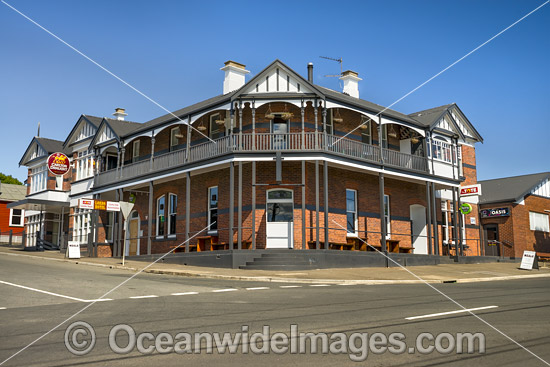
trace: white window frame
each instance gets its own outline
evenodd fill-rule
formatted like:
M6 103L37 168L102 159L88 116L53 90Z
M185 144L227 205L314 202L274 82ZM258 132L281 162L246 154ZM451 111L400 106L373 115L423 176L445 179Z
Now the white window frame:
M219 220L215 224L216 229L210 229L211 227L211 212L215 210L216 210L218 216L219 212L218 210L219 206L219 190L218 186L213 186L208 188L207 205L207 218L208 232L209 234L213 234L218 233L219 224ZM212 194L211 193L213 189L216 189L217 196L216 200L216 204L217 203L215 207L211 206L211 198Z
M24 215L25 214L23 209L14 209L10 209L9 220L9 226L12 227L24 227L25 218ZM14 216L16 217L20 217L20 224L13 224L13 218ZM20 210L20 214L18 215L14 215L14 211L15 210Z
M172 216L174 216L174 222L178 223L177 222L177 195L169 192L168 197L168 201L167 222L167 228L166 232L168 237L176 237L177 230L176 228L174 233L172 233L170 231L172 223ZM172 207L172 197L175 197L175 208Z
M357 195L357 191L353 189L346 189L346 231L347 237L357 237L358 235L358 216L357 214L358 210L357 199L358 199ZM347 202L347 198L348 192L352 192L354 196L354 208L353 212L348 210ZM348 213L352 213L354 216L354 232L350 233L348 227L347 229L348 221L347 219Z
M179 137L178 139L175 135L179 132L179 127L175 127L171 129L170 130L170 145L169 150L170 152L175 150L175 149L179 144ZM174 141L175 139L175 143Z
M73 217L73 241L77 241L81 244L86 244L88 240L88 234L92 233L91 228L91 210L75 208L75 211Z
M361 133L361 141L362 143L372 145L372 121L370 120L363 125L368 127L364 130L360 129ZM363 139L366 135L368 137L366 142L364 142Z
M29 175L31 179L30 190L30 194L31 194L43 191L47 189L48 170L46 165L42 165L31 169L31 174Z
M537 231L549 233L550 231L550 223L549 218L550 216L547 214L537 212L529 211L529 216L530 230L533 231Z
M114 216L115 212L107 212L107 221L104 226L105 230L105 243L108 243L113 242L114 238Z
M158 197L156 203L156 237L158 238L162 238L164 237L166 232L164 226L165 221L166 223L166 195L161 195L163 196ZM163 215L165 219L162 223L163 227L163 234L159 234L160 224L161 226L161 219L160 221L161 215L159 214L160 210L159 205L160 205L160 201L163 200L164 198L164 202Z
M390 200L390 196L386 194L384 194L384 214L386 226L386 239L391 239L391 215L390 208L391 210Z
M139 158L140 154L140 140L136 140L133 142L132 157L132 163L136 163Z

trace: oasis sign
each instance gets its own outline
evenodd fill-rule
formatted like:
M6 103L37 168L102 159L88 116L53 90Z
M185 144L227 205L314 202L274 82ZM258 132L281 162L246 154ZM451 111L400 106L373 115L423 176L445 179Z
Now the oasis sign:
M69 159L65 154L61 153L53 153L48 157L47 164L49 171L53 174L57 176L63 176L69 171L70 167L70 163Z
M510 216L510 210L507 206L506 208L482 209L481 212L481 217L484 218L501 217L506 216Z

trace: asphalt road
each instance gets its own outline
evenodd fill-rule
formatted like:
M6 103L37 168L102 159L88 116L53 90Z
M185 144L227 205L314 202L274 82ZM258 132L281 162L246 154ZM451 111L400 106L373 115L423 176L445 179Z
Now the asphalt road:
M426 285L416 284L392 285L319 285L232 281L147 274L140 274L105 297L108 301L92 302L133 275L127 271L15 256L0 256L0 363L58 325L56 329L6 362L2 366L61 366L80 365L99 366L182 365L203 366L280 365L313 366L356 365L381 366L472 366L544 366L544 363L470 314L458 313L407 320L411 317L460 310L458 306ZM148 331L153 339L162 331L179 340L177 333L239 332L247 325L249 336L268 325L271 339L276 331L290 334L291 324L297 325L299 332L327 333L329 338L345 333L348 338L354 333L404 333L406 346L401 354L368 352L363 362L353 362L349 356L363 355L364 350L341 350L342 344L332 346L342 353L313 353L306 343L306 354L272 353L267 354L243 353L243 347L252 349L249 343L239 341L236 354L207 353L205 341L196 347L197 354L160 353L142 354L135 348L127 354L116 354L109 345L109 332L118 324L130 325L138 336ZM550 283L546 278L455 284L439 284L434 286L467 308L494 307L479 310L474 313L546 361L550 361ZM420 353L414 341L421 332L430 332L435 336L441 333L484 333L486 340L486 353L457 354L453 347L451 353ZM65 332L73 321L85 321L93 327L96 337L95 347L82 357L71 354L64 344ZM120 348L126 346L129 339L121 331L115 339ZM89 337L77 334L76 343L89 341ZM367 345L358 336L355 340L356 346ZM146 338L144 346L155 345ZM62 323L80 310L71 320Z

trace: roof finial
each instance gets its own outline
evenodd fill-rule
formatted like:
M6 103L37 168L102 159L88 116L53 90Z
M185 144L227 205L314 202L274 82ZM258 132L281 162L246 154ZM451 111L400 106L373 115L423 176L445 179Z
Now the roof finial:
M37 137L40 137L40 122L38 122Z

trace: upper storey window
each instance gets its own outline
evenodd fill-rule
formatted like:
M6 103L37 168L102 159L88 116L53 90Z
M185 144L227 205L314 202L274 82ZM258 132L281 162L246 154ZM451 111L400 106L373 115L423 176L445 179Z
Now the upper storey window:
M438 139L431 139L431 143L428 146L428 156L432 157L431 156L433 152L433 158L439 160L450 163L452 163L452 148L451 144L450 144Z
M215 114L211 116L210 117L210 127L209 125L210 131L210 138L212 139L216 139L225 136L225 122L221 116L220 114Z
M78 156L75 161L76 179L77 181L83 179L88 178L93 176L94 159L91 151L86 150L78 153Z
M46 164L32 169L30 176L30 194L46 190L47 185L48 174Z

